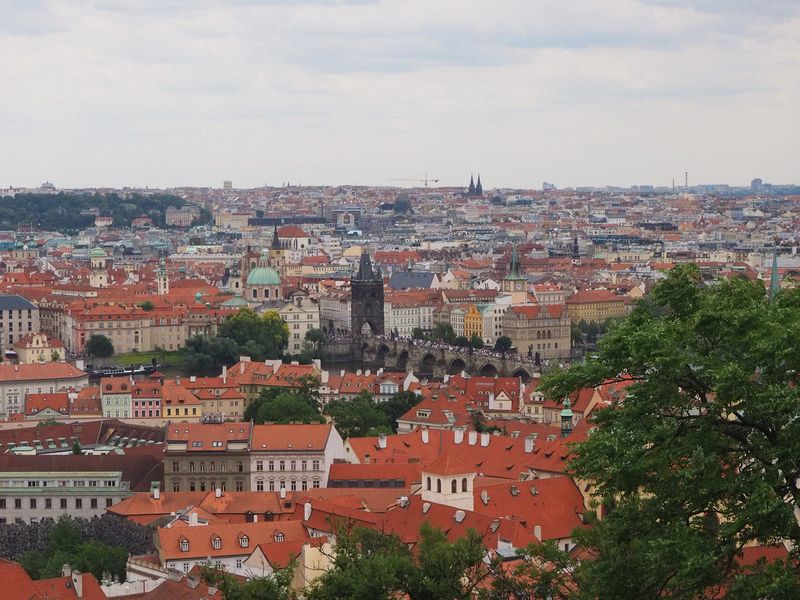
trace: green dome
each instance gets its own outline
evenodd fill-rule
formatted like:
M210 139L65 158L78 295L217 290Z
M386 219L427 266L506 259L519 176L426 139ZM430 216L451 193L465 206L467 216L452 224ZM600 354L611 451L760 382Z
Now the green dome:
M248 305L247 301L240 296L237 296L223 303L222 302L222 306L226 308L240 308Z
M102 248L96 247L92 249L91 248L90 253L89 253L91 257L105 257L106 255L105 251Z
M280 285L280 277L275 270L267 267L260 267L252 270L247 277L247 286L273 286Z

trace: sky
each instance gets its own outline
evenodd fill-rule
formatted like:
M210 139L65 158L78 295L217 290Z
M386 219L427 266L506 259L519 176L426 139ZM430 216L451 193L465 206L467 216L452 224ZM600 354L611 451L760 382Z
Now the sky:
M690 183L745 185L755 176L772 183L800 183L800 0L401 0L395 1L183 0L0 0L0 186L36 186L48 179L59 187L130 187L219 186L229 178L237 188L267 185L413 185L427 173L442 185L466 185L471 173L480 174L485 187L540 188L544 180L560 187L594 185L680 184L687 170Z

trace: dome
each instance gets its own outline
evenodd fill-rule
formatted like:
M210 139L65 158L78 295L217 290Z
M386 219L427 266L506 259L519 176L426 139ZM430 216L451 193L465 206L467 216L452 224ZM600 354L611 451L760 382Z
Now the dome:
M91 248L90 253L89 253L91 257L105 257L106 255L105 251L102 248L96 247L92 249Z
M260 267L252 270L248 275L246 284L249 286L275 286L280 285L280 277L275 270L267 267Z
M195 302L199 302L198 303L202 301L202 296L203 296L202 292L198 291L195 294Z
M237 296L223 303L222 302L222 307L229 308L240 308L248 305L247 301L242 298L242 297L237 295Z

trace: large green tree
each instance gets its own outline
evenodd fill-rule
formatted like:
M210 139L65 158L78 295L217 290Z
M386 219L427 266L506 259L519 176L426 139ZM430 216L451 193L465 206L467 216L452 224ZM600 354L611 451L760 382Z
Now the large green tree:
M112 356L114 353L114 348L110 339L103 335L95 334L90 336L85 346L85 351L87 355L96 358L106 358Z
M612 407L595 413L596 431L576 448L577 458L570 464L577 477L593 483L606 515L591 528L574 535L591 556L572 571L580 597L649 598L695 598L722 585L731 597L800 598L797 554L787 563L760 564L749 570L740 565L741 548L752 544L769 545L788 540L796 547L800 544L800 527L795 513L800 507L800 391L797 380L800 369L800 291L785 291L768 301L763 284L737 278L705 284L695 266L678 266L627 316L599 340L597 351L583 363L544 378L543 391L554 399L611 380L631 381Z
M325 421L320 413L319 382L315 377L305 376L298 381L298 386L291 388L275 387L263 389L258 398L248 405L243 416L246 421L252 420L257 423L286 423L297 422L308 423Z
M359 395L351 399L332 400L325 406L325 412L332 418L337 430L343 438L373 436L382 433L391 433L389 417L375 402L372 394L363 390Z
M253 360L275 359L281 357L288 342L289 333L287 325L282 320L276 311L267 311L261 315L245 307L224 321L219 328L219 336L232 339L238 344L242 350L247 350Z

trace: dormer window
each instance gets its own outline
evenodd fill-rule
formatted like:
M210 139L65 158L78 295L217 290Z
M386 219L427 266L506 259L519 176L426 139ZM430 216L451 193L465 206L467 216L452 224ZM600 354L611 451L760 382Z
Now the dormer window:
M180 539L180 550L183 552L188 552L189 550L189 544L188 540L184 539Z
M279 532L275 534L274 537L275 542L283 542L285 538L283 533Z
M248 536L244 535L242 535L239 539L241 548L247 548L249 545L249 540Z
M212 538L212 548L216 550L220 550L221 548L221 539L217 536L216 536Z

